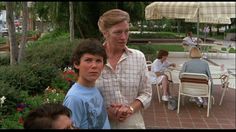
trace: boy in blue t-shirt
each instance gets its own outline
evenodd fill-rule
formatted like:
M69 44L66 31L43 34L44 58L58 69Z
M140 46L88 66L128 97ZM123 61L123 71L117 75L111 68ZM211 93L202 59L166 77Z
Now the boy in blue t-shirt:
M67 94L64 100L63 105L67 106L72 112L72 120L75 126L81 129L110 129L110 124L108 118L108 114L107 114L102 95L101 95L99 90L95 86L95 82L100 75L103 68L106 63L107 57L105 50L102 45L98 40L94 39L87 39L82 41L75 50L72 57L72 61L75 71L78 76L76 82L72 85Z

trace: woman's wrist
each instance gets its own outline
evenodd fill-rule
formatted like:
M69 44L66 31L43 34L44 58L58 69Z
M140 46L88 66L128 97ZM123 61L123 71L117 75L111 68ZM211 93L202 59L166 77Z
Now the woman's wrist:
M131 106L129 106L130 111L133 113L134 113L134 108Z

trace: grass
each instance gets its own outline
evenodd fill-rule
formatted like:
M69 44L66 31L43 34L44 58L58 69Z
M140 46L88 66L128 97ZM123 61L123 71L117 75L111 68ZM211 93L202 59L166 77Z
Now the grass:
M144 47L148 47L149 50L156 51L160 50L161 49L169 51L178 52L184 52L184 50L182 46L182 45L175 43L157 43L159 44L155 43L151 43L153 44L128 44L128 47L138 49L142 51L145 49L148 49L146 48Z

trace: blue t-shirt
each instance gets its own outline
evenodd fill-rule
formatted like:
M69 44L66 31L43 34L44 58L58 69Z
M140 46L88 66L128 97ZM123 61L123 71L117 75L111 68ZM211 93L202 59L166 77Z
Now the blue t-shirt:
M68 92L63 102L63 105L69 108L72 112L72 117L71 117L74 124L74 125L80 129L110 129L110 124L108 119L108 115L105 107L103 99L98 89L94 87L85 87L77 83L74 83Z

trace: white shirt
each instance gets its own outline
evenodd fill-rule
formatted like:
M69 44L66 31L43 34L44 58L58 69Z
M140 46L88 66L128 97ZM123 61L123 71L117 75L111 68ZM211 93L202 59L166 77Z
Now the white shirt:
M197 38L189 37L190 36L186 37L183 39L183 43L188 45L191 46L196 46L197 44Z
M112 69L111 65L108 60L100 76L96 82L96 86L98 87L102 94L107 107L113 103L130 104L136 99L140 101L145 109L149 106L151 101L152 95L152 89L150 79L148 75L148 70L145 57L143 53L137 50L128 48L126 46L125 51L118 62L115 70ZM124 121L120 122L110 121L112 129L122 129L133 128L144 129L145 127L144 121L141 112L137 111Z
M173 64L172 63L166 60L162 63L161 60L157 59L152 63L151 71L155 73L158 72L163 72L171 65L169 64ZM164 76L165 75L161 75L161 76L156 77L158 76L152 76L152 80L150 81L155 82L159 84L162 80Z

